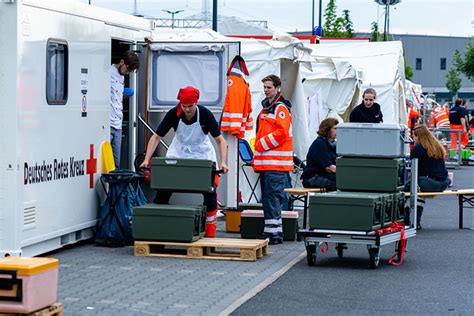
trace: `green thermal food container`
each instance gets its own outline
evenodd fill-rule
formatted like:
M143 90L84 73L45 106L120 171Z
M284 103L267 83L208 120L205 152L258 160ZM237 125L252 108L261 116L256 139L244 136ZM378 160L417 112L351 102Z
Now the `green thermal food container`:
M215 173L215 163L209 160L189 159L181 159L157 157L152 159L151 166L151 182L150 187L153 189L163 190L177 192L191 192L195 193L208 192L213 192Z
M336 177L336 185L339 190L348 191L383 192L395 192L403 189L405 178L405 158L366 158L340 157L336 161L337 170Z
M257 239L262 238L263 234L264 226L264 219L263 210L244 210L241 214L241 224L240 229L241 237L245 239ZM297 229L298 225L298 212L294 211L282 211L282 218L283 240L288 241L294 241L296 238Z
M384 194L369 192L349 192L337 191L328 193L310 194L309 201L309 222L310 228L315 229L340 230L365 231L372 231L380 228L382 225L385 203L385 198Z
M383 201L382 212L382 225L383 227L387 227L391 225L392 223L393 214L394 208L394 195L391 193L380 193L382 197Z
M242 211L247 210L263 210L263 204L259 203L239 203L238 205L238 209Z
M206 212L206 208L202 205L197 206L179 205L145 204L147 205L140 206L133 208L132 227L134 240L155 241L168 241L189 242L196 241L205 235Z
M392 215L392 220L396 222L401 222L404 220L404 216L405 210L404 212L405 206L405 193L403 192L398 192L393 194L394 202L394 209Z

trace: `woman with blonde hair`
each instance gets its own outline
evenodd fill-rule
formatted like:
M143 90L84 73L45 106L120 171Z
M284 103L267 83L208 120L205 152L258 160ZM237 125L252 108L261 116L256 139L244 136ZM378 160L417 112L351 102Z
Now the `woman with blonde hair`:
M425 125L419 125L414 128L414 141L415 145L411 151L411 159L418 158L418 186L421 192L440 192L445 190L449 184L448 173L446 168L444 159L446 154L445 149L428 129ZM424 199L418 198L417 209L417 228L421 229L420 221L424 205ZM406 215L407 221L409 221L409 216Z

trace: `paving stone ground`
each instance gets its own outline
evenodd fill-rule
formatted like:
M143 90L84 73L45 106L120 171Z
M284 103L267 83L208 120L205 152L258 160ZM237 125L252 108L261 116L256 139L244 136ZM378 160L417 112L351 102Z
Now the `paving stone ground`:
M281 245L269 246L269 255L254 262L147 257L134 257L133 247L111 248L98 247L91 243L85 243L61 249L45 256L58 258L60 262L58 293L58 301L63 304L65 315L216 315L299 256L304 250L303 244L298 242L285 242ZM225 222L219 221L217 234L221 237L239 237L239 235L225 233Z

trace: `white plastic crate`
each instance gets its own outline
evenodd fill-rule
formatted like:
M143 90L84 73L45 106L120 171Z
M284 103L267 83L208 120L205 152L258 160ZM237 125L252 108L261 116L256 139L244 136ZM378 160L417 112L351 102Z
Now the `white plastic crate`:
M337 154L340 156L365 157L385 157L389 158L404 157L407 151L408 134L406 126L401 124L391 124L359 123L342 123L337 126Z

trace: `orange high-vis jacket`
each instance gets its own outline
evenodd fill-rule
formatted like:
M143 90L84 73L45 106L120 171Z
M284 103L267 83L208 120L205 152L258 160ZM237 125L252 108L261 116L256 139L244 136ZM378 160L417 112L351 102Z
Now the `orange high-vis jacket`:
M230 133L238 138L245 138L245 130L252 130L253 126L253 119L251 115L252 111L251 102L251 96L248 83L245 77L249 74L244 61L241 56L236 56L232 62L228 70L228 88L222 115L221 120L221 131Z
M413 106L407 105L407 111L408 123L407 125L409 130L411 130L412 126L413 123L417 123L416 122L420 115L421 114L412 107Z
M293 158L292 129L292 120L290 112L284 103L277 101L272 109L274 113L262 110L258 116L257 133L255 143L255 150L252 164L255 171L292 171L294 167Z
M443 128L449 128L450 124L449 119L449 114L447 114L445 107L438 104L435 104L432 108L432 112L430 116L430 120L429 125L430 127Z

